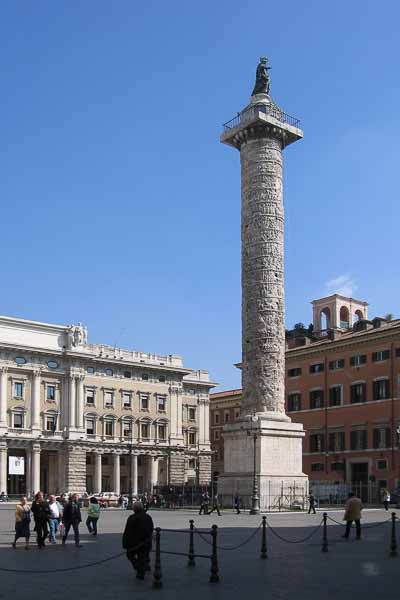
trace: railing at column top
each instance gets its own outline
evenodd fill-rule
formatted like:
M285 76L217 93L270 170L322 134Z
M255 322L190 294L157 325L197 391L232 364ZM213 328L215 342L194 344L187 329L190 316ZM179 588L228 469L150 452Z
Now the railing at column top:
M223 124L223 131L225 133L238 126L245 123L253 118L257 117L261 113L271 116L281 122L298 128L301 124L299 119L285 113L273 104L259 104L252 106L238 114L231 120Z

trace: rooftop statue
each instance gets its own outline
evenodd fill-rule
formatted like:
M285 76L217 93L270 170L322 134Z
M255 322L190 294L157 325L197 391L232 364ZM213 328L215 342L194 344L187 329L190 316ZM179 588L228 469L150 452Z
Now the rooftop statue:
M253 96L257 94L269 94L270 88L270 78L268 72L271 68L268 64L268 59L265 57L261 57L256 72L256 80L252 95Z

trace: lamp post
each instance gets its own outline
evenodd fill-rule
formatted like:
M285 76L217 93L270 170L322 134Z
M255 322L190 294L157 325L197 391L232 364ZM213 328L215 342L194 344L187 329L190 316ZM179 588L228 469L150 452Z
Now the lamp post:
M252 516L260 513L260 501L258 493L257 473L256 454L257 444L257 440L259 436L259 432L253 428L253 415L251 418L251 428L247 430L247 435L253 438L253 485L252 502L252 506L249 512Z

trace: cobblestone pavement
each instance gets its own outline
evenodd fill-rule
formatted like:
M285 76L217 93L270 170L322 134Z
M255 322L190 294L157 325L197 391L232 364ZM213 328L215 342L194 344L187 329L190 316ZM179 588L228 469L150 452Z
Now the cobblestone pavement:
M352 537L349 542L341 538L343 527L331 522L328 529L329 553L321 553L321 528L305 543L286 543L268 531L268 560L260 560L260 532L239 550L219 550L221 582L217 584L209 584L210 560L197 558L195 568L188 568L186 557L162 555L163 589L152 590L152 574L144 582L136 580L133 570L124 556L94 566L66 572L53 572L49 574L27 573L28 570L58 569L78 567L121 553L121 533L128 515L127 511L109 509L102 512L97 539L87 534L85 526L81 525L83 548L74 548L72 536L65 548L59 543L41 550L35 546L33 533L31 548L28 552L24 550L22 541L15 551L11 546L14 522L13 507L0 507L0 599L33 600L40 598L63 600L69 598L106 599L136 596L139 600L153 596L162 599L209 599L242 598L246 595L255 594L274 599L299 598L309 600L338 597L342 600L353 599L355 594L364 600L394 599L399 597L398 573L400 566L400 546L398 558L389 558L390 524L385 522L391 515L381 510L364 511L363 524L363 539L358 542ZM219 544L226 548L238 545L249 537L259 525L261 518L247 514L235 515L230 511L221 515L201 516L189 511L163 512L155 510L152 514L156 526L173 529L187 528L189 519L193 518L197 527L208 528L215 522L219 528ZM294 541L310 536L321 521L322 511L316 515L294 514L267 514L268 521L279 536ZM188 534L168 532L162 532L162 549L177 552L186 551L188 547ZM210 545L196 535L195 548L199 554L210 554ZM343 511L331 511L329 516L341 522ZM21 574L6 572L1 569L19 569ZM400 521L397 538L400 544Z

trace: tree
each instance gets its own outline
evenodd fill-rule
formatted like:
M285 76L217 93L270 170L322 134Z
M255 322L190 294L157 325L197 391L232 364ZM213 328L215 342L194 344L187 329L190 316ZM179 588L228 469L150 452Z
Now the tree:
M387 321L392 321L393 319L393 314L391 313L389 313L385 315L386 322Z

